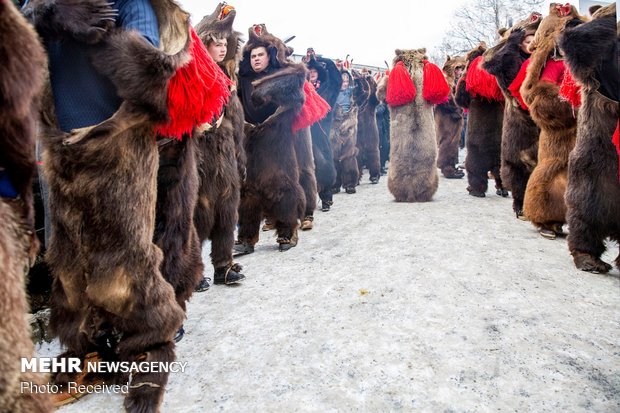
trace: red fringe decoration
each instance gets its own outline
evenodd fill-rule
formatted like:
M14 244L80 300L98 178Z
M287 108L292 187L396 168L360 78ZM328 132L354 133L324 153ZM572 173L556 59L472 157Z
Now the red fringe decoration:
M612 138L612 143L615 145L616 149L619 159L619 182L620 180L620 119L617 123L617 125L616 129Z
M524 110L529 111L529 109L524 101L522 96L520 92L520 89L526 77L526 71L531 61L530 57L523 62L521 67L517 75L513 81L509 86L508 89L512 96L517 99L521 108Z
M324 118L331 109L330 105L318 94L313 86L307 81L305 81L304 86L305 100L303 105L292 126L293 133L310 126L316 122Z
M566 67L565 66L564 61L560 60L557 61L550 58L547 61L541 75L541 80L550 82L555 84L559 86L562 82Z
M502 102L504 99L503 95L495 77L482 68L483 56L479 56L468 66L466 77L466 90L475 97L484 98L495 101Z
M423 82L423 96L426 101L431 104L441 104L446 102L449 100L450 88L441 69L437 66L427 60L424 61Z
M401 106L412 102L415 98L417 91L412 79L403 62L399 61L391 71L388 81L386 95L386 101L390 107L394 107Z
M581 86L576 82L571 73L568 67L566 67L560 88L559 93L560 98L568 102L571 106L576 108L581 105Z
M162 136L171 137L181 140L184 134L191 134L194 127L209 122L219 116L230 95L229 86L233 84L212 59L194 30L190 26L191 42L189 49L192 58L187 64L179 69L169 81L167 104L170 121L166 124L161 124L156 127L156 132Z

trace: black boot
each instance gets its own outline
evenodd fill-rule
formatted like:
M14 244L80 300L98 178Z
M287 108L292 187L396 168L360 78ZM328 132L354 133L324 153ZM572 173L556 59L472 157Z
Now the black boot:
M223 284L228 285L238 283L244 280L245 276L239 272L243 269L240 264L232 264L227 266L216 268L214 274L214 284Z
M233 256L243 255L250 254L254 252L254 246L249 243L250 242L244 241L242 241L236 240L233 249Z
M206 277L203 277L199 284L196 286L194 291L197 292L202 292L206 291L210 288L211 284L210 283L210 278Z

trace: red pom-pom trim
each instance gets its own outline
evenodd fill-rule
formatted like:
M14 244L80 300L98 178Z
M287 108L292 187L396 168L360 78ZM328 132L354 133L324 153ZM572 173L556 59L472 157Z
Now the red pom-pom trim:
M446 102L449 100L450 88L441 69L438 66L426 60L424 61L423 80L423 96L426 101L432 104L441 104Z
M619 159L619 182L620 180L620 119L617 123L617 125L616 129L612 138L612 143L615 145L616 149Z
M519 71L517 75L510 85L509 85L508 89L512 96L517 99L521 108L527 111L529 110L520 92L520 89L526 77L526 71L532 59L529 58L523 62Z
M540 80L547 81L555 84L559 86L562 82L566 67L563 60L555 60L550 58L548 59L542 72Z
M331 109L328 103L318 94L313 86L308 81L304 81L304 86L305 100L303 105L292 126L293 133L297 131L310 126L316 122L324 118Z
M192 27L190 27L191 42L189 48L191 58L189 62L178 70L169 81L167 103L169 123L158 125L154 131L163 136L176 138L181 140L184 134L191 134L194 127L209 122L219 116L230 95L229 86L233 84L212 59L207 50Z
M568 67L566 67L561 85L560 84L559 94L560 98L568 102L572 106L576 108L581 105L581 86L576 82L571 73Z
M495 77L482 68L483 56L479 56L471 62L467 70L466 79L466 90L473 96L479 98L484 98L500 102L504 101L504 97Z
M416 93L416 89L412 79L403 62L399 61L390 72L387 86L386 97L386 102L392 107L401 106L410 103L415 99Z

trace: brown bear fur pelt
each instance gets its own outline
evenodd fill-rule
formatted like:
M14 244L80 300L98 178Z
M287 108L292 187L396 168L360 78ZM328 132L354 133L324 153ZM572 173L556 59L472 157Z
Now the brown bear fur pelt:
M550 7L550 13L541 22L536 32L535 37L529 48L532 53L524 82L519 91L530 110L531 117L541 130L539 138L538 162L531 175L527 185L524 200L524 214L545 236L554 237L556 233L561 232L561 227L566 221L566 209L565 196L567 180L568 156L574 146L576 135L576 122L575 111L570 104L559 99L559 85L551 81L541 80L542 74L547 62L557 52L557 41L567 22L580 17L572 5L568 13L559 12L554 2Z
M0 72L0 93L2 104L0 115L0 174L9 181L17 197L7 193L0 196L0 403L0 413L52 412L52 408L49 393L32 393L21 389L20 384L24 381L36 386L43 385L46 381L45 374L20 371L20 358L34 358L34 348L31 337L32 332L26 317L29 310L25 289L27 268L33 263L39 243L35 235L32 183L36 168L35 151L35 125L37 114L38 99L43 83L45 60L43 49L36 34L10 1L0 0L0 53L3 57L2 68Z
M466 65L466 59L460 56L448 56L446 61L442 69L448 83L451 87L451 91L448 102L442 104L436 105L434 115L438 149L438 153L437 166L445 177L450 178L462 178L463 174L455 168L458 163L459 146L463 124L463 110L458 106L454 100L455 87L458 79L455 75L456 69L464 70Z
M126 361L170 362L175 359L173 337L183 322L184 312L177 302L173 288L161 275L162 252L153 242L154 234L157 173L159 162L154 126L167 118L167 85L173 75L189 58L187 38L189 34L188 16L171 0L152 1L160 26L162 50L155 48L137 33L119 28L111 29L90 46L92 66L112 81L124 103L112 118L98 125L80 130L81 140L68 145L67 134L56 129L53 117L46 112L43 137L45 174L50 187L50 202L52 232L46 258L55 277L52 292L51 327L67 350L65 354L83 358L90 350L98 350L100 355ZM169 373L135 373L124 404L128 412L159 411ZM61 18L73 13L89 15L94 0L77 4L55 3L50 10L48 2L31 1L33 17L53 11L59 14L43 20L46 25L62 20L62 24L52 27L56 32L51 34L81 39L85 36L82 23ZM58 375L57 383L64 384L73 377ZM167 37L172 33L185 36L185 40ZM101 346L102 337L113 347ZM103 9L110 6L100 2L96 5Z
M576 144L569 157L566 201L568 210L567 221L569 226L568 245L577 268L588 271L604 273L612 268L600 259L605 249L604 241L607 237L620 242L620 214L618 210L620 203L620 179L617 153L610 140L620 116L618 65L618 43L620 39L615 15L616 5L612 4L594 12L592 21L565 31L559 42L573 77L582 85L582 102L579 111ZM616 266L620 269L620 254L616 259Z
M353 72L354 81L360 83L367 94L368 98L364 103L359 106L358 115L358 119L357 140L356 144L359 151L357 156L360 175L361 180L364 166L369 169L369 178L372 183L377 183L381 175L379 145L379 134L375 114L379 101L376 96L377 84L372 76L359 73Z
M360 174L357 158L359 150L357 146L358 110L370 97L370 90L365 79L359 76L353 77L349 71L343 69L342 73L348 76L351 89L351 99L349 112L344 112L337 104L333 114L334 118L332 128L330 135L330 144L332 148L334 163L337 173L336 181L332 192L339 192L341 187L344 187L345 191L350 194L356 192L355 187L359 184Z
M299 182L304 192L304 220L313 220L313 214L317 204L318 185L316 175L316 162L314 161L313 140L311 132L311 128L304 128L296 132L294 142L295 154L298 166L299 174Z
M333 111L333 121L330 139L337 176L334 191L340 191L341 185L347 193L354 193L359 179L359 173L357 161L358 148L356 147L357 131L357 114L358 110L357 106L352 106L348 112L344 112L339 105Z
M436 165L437 157L437 147L433 109L433 105L427 102L423 97L423 61L427 60L426 49L408 50L401 50L397 49L393 64L402 61L413 81L417 91L414 101L408 104L390 108L390 167L388 171L388 188L397 202L430 202L438 187L438 178ZM383 80L377 93L380 99L384 99L387 81Z
M162 250L163 256L161 271L164 278L173 286L178 303L185 311L187 302L200 281L204 270L201 253L201 246L194 222L194 210L197 203L199 182L196 162L197 142L186 135L183 141L170 140L166 139L160 140L159 153L159 165L157 177L157 194L154 242Z
M471 95L467 90L466 76L470 64L487 50L486 44L482 43L466 55L467 67L458 83L455 98L457 104L468 110L465 142L467 150L465 165L467 173L468 185L467 189L470 195L484 197L488 187L488 171L493 174L498 195L507 196L500 177L502 124L503 120L503 106L501 102Z
M534 34L542 18L538 13L532 13L528 18L517 23L505 33L503 38L497 45L493 47L485 58L484 69L496 77L498 83L504 95L505 101L501 145L501 166L500 173L503 185L512 192L513 202L513 210L517 217L523 217L523 201L528 180L537 162L538 142L540 131L527 111L521 108L517 100L513 97L508 88L516 77L523 63L529 56L520 50L520 44L526 36Z
M240 84L242 80L241 72L250 74L249 57L251 50L260 46L266 47L270 56L270 66L272 70L268 75L253 81L251 89L241 89L242 93L251 93L251 96L243 96L242 102L250 101L262 108L268 105L276 109L263 121L256 124L246 124L246 134L245 147L247 159L247 175L241 191L238 240L240 244L252 246L258 241L260 223L264 216L275 224L281 251L297 244L297 223L304 215L306 204L304 189L300 184L300 174L299 165L309 165L314 161L298 163L295 145L295 140L299 133L292 132L292 125L302 107L305 97L303 90L306 74L305 66L288 60L290 49L279 39L267 32L264 25L249 28L249 41L244 45L244 56L240 66Z
M245 175L244 123L243 109L236 93L232 93L227 104L222 118L211 125L203 125L195 138L198 145L198 166L200 186L198 193L199 198L194 217L201 245L207 239L211 239L211 259L215 272L227 270L233 266L232 250L234 245L234 233L238 217L241 182L240 170ZM224 3L220 3L213 14L205 17L196 27L197 32L206 47L213 37L227 39L227 53L223 61L219 64L222 69L231 79L235 79L238 62L239 34L231 29L236 14L235 10L230 11L223 20L218 19Z

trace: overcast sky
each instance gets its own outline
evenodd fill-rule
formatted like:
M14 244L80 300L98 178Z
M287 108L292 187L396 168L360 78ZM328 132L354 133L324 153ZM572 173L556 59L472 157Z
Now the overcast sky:
M303 2L291 0L234 0L227 2L238 10L234 27L247 38L248 27L256 23L265 23L269 31L280 38L296 35L295 39L288 44L295 48L295 53L304 54L308 47L314 47L316 53L332 58L344 58L348 54L358 63L384 67L384 60L391 64L395 48L404 48L408 49L426 47L429 51L440 44L455 10L467 2L463 0L393 0L389 1L317 0ZM219 2L206 0L177 0L185 10L192 14L192 24L198 23L204 15L211 14Z

